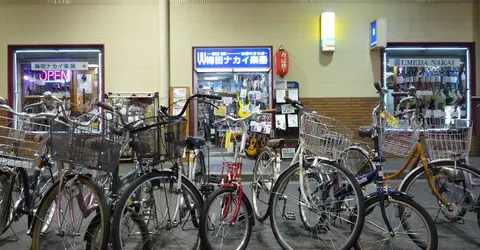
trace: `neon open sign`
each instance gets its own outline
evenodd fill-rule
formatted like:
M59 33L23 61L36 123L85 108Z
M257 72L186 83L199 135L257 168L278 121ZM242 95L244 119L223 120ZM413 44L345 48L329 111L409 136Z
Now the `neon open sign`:
M42 70L38 77L42 80L46 82L70 82L70 71L66 70Z

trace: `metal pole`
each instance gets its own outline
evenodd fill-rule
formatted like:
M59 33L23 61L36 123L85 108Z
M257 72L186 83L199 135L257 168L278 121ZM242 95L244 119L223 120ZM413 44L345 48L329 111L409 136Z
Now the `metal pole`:
M170 75L170 7L169 0L158 0L159 20L159 84L158 88L159 92L160 104L166 105L168 106L169 99Z

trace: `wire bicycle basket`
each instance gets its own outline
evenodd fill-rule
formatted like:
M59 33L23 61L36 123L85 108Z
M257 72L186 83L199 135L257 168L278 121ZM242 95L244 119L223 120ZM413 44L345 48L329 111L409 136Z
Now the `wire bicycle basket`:
M27 168L33 167L45 151L48 137L49 126L35 121L27 117L23 117L13 114L11 118L7 116L0 115L0 165L12 167Z
M405 158L405 157L409 156L414 149L419 139L419 130L421 126L417 126L413 120L408 118L402 119L391 119L388 117L382 120L382 129L381 133L379 137L382 152Z
M83 127L84 126L71 125L55 120L52 121L50 127L50 136L48 144L51 152L51 158L54 160L69 163L72 165L78 165L90 169L108 172L113 172L116 168L120 159L121 147L123 136L113 131L113 128L119 124L113 119L105 119L105 125L103 129L95 129L92 125Z
M440 118L425 118L425 131L426 143L428 154L430 160L440 160L461 159L467 156L470 150L472 138L472 121L463 119L455 119L449 124L444 117Z
M300 132L300 138L303 142L305 149L318 156L334 161L338 160L345 156L344 152L352 144L353 133L349 128L340 122L332 118L321 116L314 113L310 113L304 112L301 117Z
M150 117L139 120L144 124L142 126L137 128L131 132L131 140L130 145L135 153L136 157L140 160L152 160L159 163L181 158L183 154L181 146L181 142L186 136L186 125L187 127L186 119L182 117L174 117L157 116L153 117Z

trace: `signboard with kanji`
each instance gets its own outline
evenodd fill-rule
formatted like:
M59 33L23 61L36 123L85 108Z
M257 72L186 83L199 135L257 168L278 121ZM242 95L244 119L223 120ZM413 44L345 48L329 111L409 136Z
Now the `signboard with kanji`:
M239 68L260 69L269 69L271 66L271 50L268 48L197 48L194 55L195 65L195 69L234 69Z
M53 70L88 70L88 62L32 62L31 65L31 69L32 71Z

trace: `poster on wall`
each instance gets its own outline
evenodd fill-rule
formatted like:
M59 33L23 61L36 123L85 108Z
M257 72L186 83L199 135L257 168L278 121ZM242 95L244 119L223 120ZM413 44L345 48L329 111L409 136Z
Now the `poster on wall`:
M78 92L83 92L83 90L85 94L92 94L93 89L92 86L92 74L77 74L77 88Z

